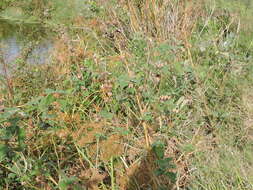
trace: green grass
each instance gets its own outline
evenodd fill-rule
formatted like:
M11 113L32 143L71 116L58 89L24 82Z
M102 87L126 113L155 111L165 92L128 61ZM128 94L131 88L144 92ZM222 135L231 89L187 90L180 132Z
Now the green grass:
M127 189L131 190L148 189L205 189L209 190L232 189L253 189L253 152L251 95L252 77L252 30L247 25L247 19L253 18L249 8L245 14L236 14L248 8L243 4L236 6L237 2L226 9L223 1L218 1L214 7L213 2L187 3L176 1L155 3L151 0L148 5L143 1L116 2L90 1L86 4L81 1L74 1L68 4L61 1L4 1L0 6L6 16L9 7L19 6L28 20L32 18L56 33L54 60L50 65L25 65L26 60L19 60L21 66L7 82L5 77L1 78L2 84L0 98L0 189L92 189L115 190ZM43 16L46 9L48 14Z

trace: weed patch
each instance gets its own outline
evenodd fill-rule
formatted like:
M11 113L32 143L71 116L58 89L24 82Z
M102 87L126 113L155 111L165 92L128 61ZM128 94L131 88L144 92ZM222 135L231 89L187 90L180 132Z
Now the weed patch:
M13 23L24 21L27 25L32 21L42 24L55 34L51 64L29 65L23 56L17 63L17 68L8 79L6 73L0 76L1 85L0 102L0 188L5 189L66 189L116 190L120 189L133 190L152 189L156 190L171 189L252 189L252 121L251 99L252 73L252 39L244 25L244 17L231 8L225 10L219 0L215 5L206 1L178 1L174 0L154 1L77 1L9 1L5 0L0 3L1 16ZM11 7L19 7L20 15L12 15Z

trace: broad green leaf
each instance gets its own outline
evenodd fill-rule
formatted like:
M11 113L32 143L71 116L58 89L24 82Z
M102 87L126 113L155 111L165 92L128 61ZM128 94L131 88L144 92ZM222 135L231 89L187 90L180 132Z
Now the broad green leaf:
M124 89L123 88L127 87L131 79L130 78L127 74L123 74L125 75L120 75L118 79L118 83L120 87L120 88Z
M43 112L44 110L45 112L45 108L46 110L50 104L53 103L53 102L55 99L52 94L47 95L46 97L42 98L38 106L39 110Z
M163 159L164 157L165 147L164 143L160 141L156 141L154 144L153 142L152 149L158 158L159 159Z
M159 167L159 168L166 169L173 167L172 166L172 164L170 163L172 160L172 158L163 158L165 159L161 159L156 161Z

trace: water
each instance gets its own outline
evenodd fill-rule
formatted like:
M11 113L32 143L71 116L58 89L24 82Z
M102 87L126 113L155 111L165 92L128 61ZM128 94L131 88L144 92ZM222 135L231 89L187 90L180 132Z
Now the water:
M0 54L2 62L4 62L7 67L9 72L15 68L16 61L20 58L24 59L27 64L40 64L49 63L51 60L51 56L53 48L53 42L52 35L48 29L42 27L38 24L28 24L14 23L4 20L0 18ZM4 73L4 69L3 63L0 63L0 74Z

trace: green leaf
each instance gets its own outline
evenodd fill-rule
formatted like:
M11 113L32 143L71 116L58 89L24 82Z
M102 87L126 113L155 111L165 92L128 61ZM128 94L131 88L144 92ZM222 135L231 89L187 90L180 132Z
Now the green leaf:
M166 172L160 168L158 170L157 168L154 172L154 173L156 176L160 176L164 174Z
M142 116L142 120L147 121L152 121L153 117L152 117L151 113L144 113L143 118Z
M163 159L164 157L165 147L164 143L160 141L156 141L154 144L153 142L152 149L158 158L159 159Z
M47 95L46 97L42 98L38 106L40 111L42 111L42 112L46 109L47 109L50 104L54 102L55 99L52 94Z
M122 89L128 86L129 83L131 79L130 78L127 74L122 74L124 75L120 75L117 82L118 82L119 85L121 89Z
M0 144L0 162L2 162L5 157L6 157L9 150L8 146L3 144Z
M177 177L176 173L172 172L166 172L164 175L168 176L169 178L173 183L176 182L176 175Z
M23 128L19 128L18 133L18 138L19 148L22 149L25 147L24 140L25 142L26 133L25 135L25 130Z
M114 130L122 135L127 135L131 133L132 132L124 128L120 127L116 127L115 129L114 127Z
M41 96L34 98L31 100L25 105L30 106L33 108L35 108L32 106L37 105L38 105L40 101L43 97L44 96Z
M15 114L21 110L18 108L6 108L4 111L4 113L1 113L0 118L0 122L6 121L7 120L13 116Z
M175 69L177 73L182 74L184 73L184 67L182 62L177 62L173 64L174 68Z
M113 118L113 113L111 113L105 110L104 110L100 112L100 115L104 118L109 119L109 120Z
M8 140L12 138L13 136L18 135L18 126L17 126L14 124L12 124L12 125L2 130L1 131L1 136L0 136L2 140Z
M17 176L15 173L9 173L8 176L8 178L13 179Z
M58 100L59 105L60 104L62 110L65 111L67 110L68 102L66 99L60 99L61 100Z
M78 180L74 177L69 177L63 176L59 183L59 189L62 190L66 190L71 186L75 185L73 184Z
M172 158L163 158L165 159L157 160L156 159L157 165L160 167L158 168L166 169L174 167L170 162L172 161Z

